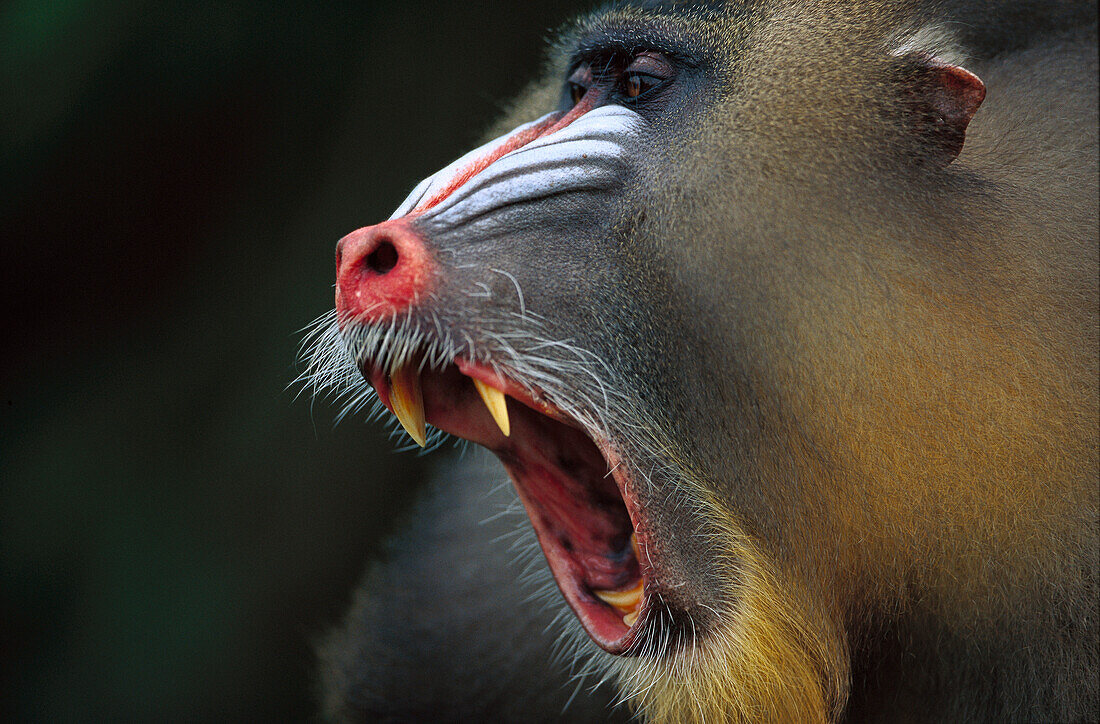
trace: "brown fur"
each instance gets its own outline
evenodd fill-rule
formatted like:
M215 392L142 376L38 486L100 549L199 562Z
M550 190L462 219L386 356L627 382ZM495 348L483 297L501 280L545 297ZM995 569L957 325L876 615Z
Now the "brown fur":
M741 114L716 106L686 152L677 146L671 195L652 199L650 236L694 239L675 260L684 298L699 297L743 332L735 351L779 426L738 461L769 484L713 494L713 474L692 475L724 542L720 558L731 566L723 619L697 656L659 668L624 664L622 677L652 721L814 721L834 718L845 707L850 649L857 680L849 713L851 719L1088 717L1096 713L1097 404L1096 67L1094 36L1055 36L1016 55L969 63L986 82L989 95L949 176L914 179L885 158L888 93L880 84L851 77L887 33L894 9L834 3L773 5L771 18L719 23L712 33L743 52L732 83ZM753 145L714 156L722 138L753 139ZM883 32L876 37L876 10L884 11Z
M674 606L699 627L655 656L596 661L616 676L624 696L650 721L1078 721L1100 717L1097 611L1100 333L1098 279L1097 57L1095 20L1064 27L1026 3L990 3L986 15L969 7L959 17L989 17L990 30L952 31L953 4L940 15L894 3L738 3L725 15L667 15L634 9L616 10L581 23L579 31L613 23L683 23L723 56L716 93L661 128L653 161L630 201L646 210L616 219L614 259L631 273L595 312L618 332L619 357L643 356L616 384L644 403L645 422L626 444L637 459L659 461L662 470L642 492ZM983 78L988 92L958 159L944 170L920 166L898 124L891 49L910 42ZM556 102L564 60L559 52L549 63L551 77L525 93L500 129L539 116Z

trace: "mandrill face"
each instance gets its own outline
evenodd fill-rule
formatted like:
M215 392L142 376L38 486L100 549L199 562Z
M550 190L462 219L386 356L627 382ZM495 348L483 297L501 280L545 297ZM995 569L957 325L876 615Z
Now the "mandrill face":
M1031 131L1051 140L1042 158L1004 157L1005 132L1025 102L1010 59L963 67L943 39L918 30L902 11L808 6L800 3L728 11L614 10L579 21L560 42L551 74L515 112L515 127L421 182L387 221L354 231L337 244L336 315L318 347L316 380L353 384L337 363L347 358L419 446L454 435L491 449L508 471L563 597L627 695L654 719L826 720L848 709L876 715L881 701L918 703L943 681L880 696L874 686L944 660L964 669L980 644L991 661L1013 658L1002 632L1039 639L1052 605L1065 613L1096 583L1086 556L1096 553L1097 334L1095 176L1051 173L1073 154L1057 145L1065 118L1088 117L1086 93L1059 118L1032 120ZM1055 604L1039 594L1051 577L1071 571Z

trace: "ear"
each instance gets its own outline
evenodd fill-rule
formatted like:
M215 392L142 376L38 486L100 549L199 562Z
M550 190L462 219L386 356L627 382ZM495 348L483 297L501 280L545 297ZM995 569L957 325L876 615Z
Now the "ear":
M949 64L929 55L914 53L902 57L904 68L902 75L905 121L906 128L915 136L918 146L918 158L941 168L950 164L962 150L968 125L984 99L986 91L984 84L976 75L964 68Z

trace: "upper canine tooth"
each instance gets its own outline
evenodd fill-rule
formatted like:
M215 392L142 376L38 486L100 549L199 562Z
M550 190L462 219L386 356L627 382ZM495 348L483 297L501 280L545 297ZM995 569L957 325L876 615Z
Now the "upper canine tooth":
M643 590L643 581L639 578L636 584L632 588L615 591L603 590L593 590L593 593L600 599L624 613L633 611L637 609L641 601Z
M473 379L474 385L497 425L506 437L510 435L510 422L507 410L505 395L502 391L477 379Z
M395 415L406 432L422 447L426 446L425 418L419 373L415 365L410 362L395 370L390 374L391 390L391 405Z

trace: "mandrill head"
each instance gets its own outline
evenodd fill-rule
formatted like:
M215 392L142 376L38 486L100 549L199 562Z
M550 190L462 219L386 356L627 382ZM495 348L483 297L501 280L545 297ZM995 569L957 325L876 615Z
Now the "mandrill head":
M526 92L500 135L419 184L388 221L352 232L337 245L336 309L317 349L315 379L349 387L359 373L421 447L451 434L489 448L509 471L562 595L628 699L655 721L802 721L894 717L901 711L936 718L1087 712L1096 666L1098 384L1095 34L1040 35L1000 48L996 13L955 39L943 31L962 11L910 3L733 3L712 7L653 2L598 12L571 25L552 52L549 75Z

